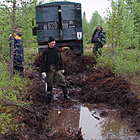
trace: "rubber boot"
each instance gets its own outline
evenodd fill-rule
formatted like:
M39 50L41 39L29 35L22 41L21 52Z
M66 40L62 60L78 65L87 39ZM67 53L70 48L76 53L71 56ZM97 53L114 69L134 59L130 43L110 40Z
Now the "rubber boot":
M64 98L67 100L71 98L68 96L67 86L66 88L66 86L62 86L62 90L64 95Z

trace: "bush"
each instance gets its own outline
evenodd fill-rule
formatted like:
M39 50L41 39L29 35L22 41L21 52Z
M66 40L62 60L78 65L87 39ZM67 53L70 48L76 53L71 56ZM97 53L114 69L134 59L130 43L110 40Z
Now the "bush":
M136 50L126 50L122 48L117 48L117 47L115 48L108 48L104 50L103 50L102 54L98 59L98 67L110 67L116 74L117 75L123 75L131 77L135 75L139 75L140 73L140 55L139 57L140 50L134 49Z
M9 74L10 76L8 69L7 71L8 65L7 66L6 63L0 61L0 103L1 101L0 108L0 133L4 133L8 131L9 130L16 131L17 123L19 118L23 116L22 115L20 112L15 112L18 110L19 106L27 106L28 104L23 99L24 93L25 95L26 86L27 82L25 78L24 79L16 75L10 80Z

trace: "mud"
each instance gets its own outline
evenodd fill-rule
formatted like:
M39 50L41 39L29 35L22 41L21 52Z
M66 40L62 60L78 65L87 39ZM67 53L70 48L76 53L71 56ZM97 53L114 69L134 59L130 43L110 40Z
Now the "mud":
M118 114L122 120L129 122L132 128L140 135L140 102L138 98L130 89L130 85L124 78L115 76L115 74L109 69L99 69L95 67L96 63L97 63L93 56L78 56L74 55L72 51L68 50L62 50L62 55L65 66L65 76L69 93L71 100L64 100L62 92L57 91L61 89L54 80L54 84L53 95L45 92L45 84L41 77L40 65L41 59L41 55L37 56L33 64L33 68L34 72L26 72L25 74L29 79L29 85L28 83L29 90L25 97L29 101L33 104L32 105L30 111L27 109L21 109L25 115L23 121L22 119L20 123L24 122L25 126L21 128L23 128L23 132L24 136L27 136L27 139L59 139L63 140L64 139L71 139L78 140L83 139L82 137L81 130L75 132L72 130L65 128L63 132L57 132L50 135L50 130L51 126L48 123L48 114L52 106L58 109L73 108L77 105L85 103L96 104L93 108L101 108L116 109ZM19 139L19 133L12 132L10 135L4 135L4 137L9 136L13 137L13 139ZM104 116L108 115L104 112L100 115ZM31 81L35 84L31 86Z
M103 139L105 140L110 139L124 139L135 139L137 136L136 132L129 126L129 124L124 121L121 120L117 114L117 111L115 110L111 110L107 109L107 110L99 108L95 109L94 106L96 105L92 104L85 104L83 105L78 105L76 108L72 109L68 109L56 110L56 108L54 107L52 107L48 117L49 117L49 120L48 120L52 127L51 133L53 133L56 131L60 132L63 131L63 128L66 127L73 129L76 131L77 131L79 130L77 129L82 127L81 132L82 130L83 137L85 140L98 139L96 140ZM58 120L57 123L56 125L56 120Z
M95 67L96 63L97 63L93 56L77 56L73 54L71 50L65 50L62 54L63 59L65 66L65 75L67 83L67 85L69 89L69 95L72 99L76 99L78 101L82 103L90 103L105 104L109 108L117 109L121 119L122 119L130 123L132 128L134 128L140 135L140 102L137 96L132 92L131 93L130 87L131 85L124 78L115 76L115 74L109 69L99 69ZM71 107L66 103L68 102L62 102L64 109L66 107ZM40 67L38 61L40 61L40 55L37 62L35 60L35 65ZM58 88L58 85L57 84L54 86ZM74 102L71 104L75 104Z

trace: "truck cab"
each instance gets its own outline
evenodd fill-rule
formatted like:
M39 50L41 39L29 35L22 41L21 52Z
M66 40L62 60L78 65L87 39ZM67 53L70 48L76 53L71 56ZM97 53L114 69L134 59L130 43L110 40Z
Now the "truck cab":
M79 3L69 2L63 1L65 2L53 2L40 5L39 5L35 7L36 15L36 26L37 27L33 28L33 35L37 35L38 49L40 54L46 46L47 47L49 36L54 36L56 40L56 46L59 47L66 47L66 46L73 50L75 54L80 55L83 53L83 38L82 27L81 4Z

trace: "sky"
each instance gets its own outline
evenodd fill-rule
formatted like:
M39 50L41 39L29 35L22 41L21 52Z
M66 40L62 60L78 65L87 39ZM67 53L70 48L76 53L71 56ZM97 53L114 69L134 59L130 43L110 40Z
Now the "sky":
M81 3L82 5L82 16L83 14L84 10L86 14L86 18L88 22L89 22L92 16L93 12L98 11L99 14L103 17L107 14L103 13L106 11L107 7L110 7L110 2L107 0L69 0L70 2L74 2ZM49 2L51 0L43 0L45 2ZM1 3L3 0L0 0ZM42 0L38 0L38 1L42 1ZM60 0L58 1L62 1L64 0Z
M107 14L104 13L109 6L110 8L110 2L107 0L68 0L71 2L75 2L83 4L82 5L82 16L84 11L86 12L86 18L88 22L89 22L92 16L93 12L98 11L98 13L103 17ZM43 0L47 2L50 0ZM59 0L62 1L64 0Z
M107 7L110 7L110 2L107 0L69 0L72 2L77 2L82 4L82 14L85 10L86 16L86 18L88 22L89 22L92 16L93 12L98 11L98 12L103 18L105 16L104 12L106 11Z

